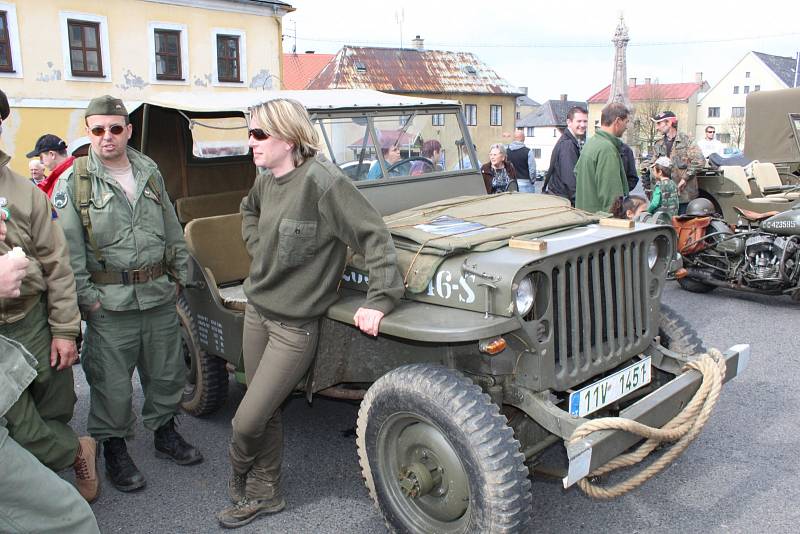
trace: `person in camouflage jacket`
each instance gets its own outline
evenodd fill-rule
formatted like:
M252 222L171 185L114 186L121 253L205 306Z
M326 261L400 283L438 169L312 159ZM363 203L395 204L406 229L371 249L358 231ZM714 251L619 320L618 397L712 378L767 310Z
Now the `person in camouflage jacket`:
M658 131L663 134L662 138L656 141L650 163L651 167L659 157L668 157L672 163L672 180L676 183L679 194L679 210L681 214L685 212L686 206L690 201L698 197L698 187L696 173L705 166L705 159L700 148L688 134L677 131L677 119L672 111L664 111L652 118Z

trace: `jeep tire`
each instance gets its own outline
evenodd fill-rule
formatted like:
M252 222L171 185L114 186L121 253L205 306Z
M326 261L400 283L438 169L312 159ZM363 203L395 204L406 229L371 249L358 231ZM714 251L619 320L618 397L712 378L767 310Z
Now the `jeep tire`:
M700 339L695 330L683 317L668 306L662 304L659 328L659 334L662 346L675 352L687 355L695 355L704 353L706 350L701 339Z
M177 311L181 326L183 355L187 370L187 377L180 405L183 410L194 416L202 416L212 414L224 404L227 398L228 390L228 373L223 359L208 354L199 346L196 328L188 303L182 295L178 298Z
M532 508L528 471L518 443L500 410L479 387L456 371L430 364L414 364L398 368L384 375L370 387L361 404L357 426L357 442L360 463L368 491L391 531L414 533L505 533L526 531Z

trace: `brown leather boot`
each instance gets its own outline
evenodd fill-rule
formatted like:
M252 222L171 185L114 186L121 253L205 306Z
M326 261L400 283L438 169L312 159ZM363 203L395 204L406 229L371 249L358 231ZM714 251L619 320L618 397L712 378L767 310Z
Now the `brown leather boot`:
M96 464L96 443L94 439L88 436L79 437L79 448L73 465L75 472L76 487L81 495L89 503L93 502L99 496L99 479L97 475Z

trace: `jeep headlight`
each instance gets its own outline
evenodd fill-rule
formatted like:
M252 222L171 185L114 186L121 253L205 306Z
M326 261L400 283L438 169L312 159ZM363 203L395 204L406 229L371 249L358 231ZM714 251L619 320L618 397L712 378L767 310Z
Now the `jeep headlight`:
M655 241L649 244L647 255L648 267L652 270L655 266L659 258L659 249Z
M529 312L534 302L534 292L533 283L530 277L526 276L519 281L514 294L515 300L515 306L518 314L524 316Z

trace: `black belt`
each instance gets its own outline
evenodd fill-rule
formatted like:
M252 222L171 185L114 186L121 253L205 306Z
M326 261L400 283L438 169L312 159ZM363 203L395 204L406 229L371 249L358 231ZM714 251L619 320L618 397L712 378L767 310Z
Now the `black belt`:
M121 271L92 271L89 273L92 281L96 284L106 285L107 284L121 284L125 285L145 283L165 275L168 271L165 265L162 261L161 263L150 265L137 269Z

